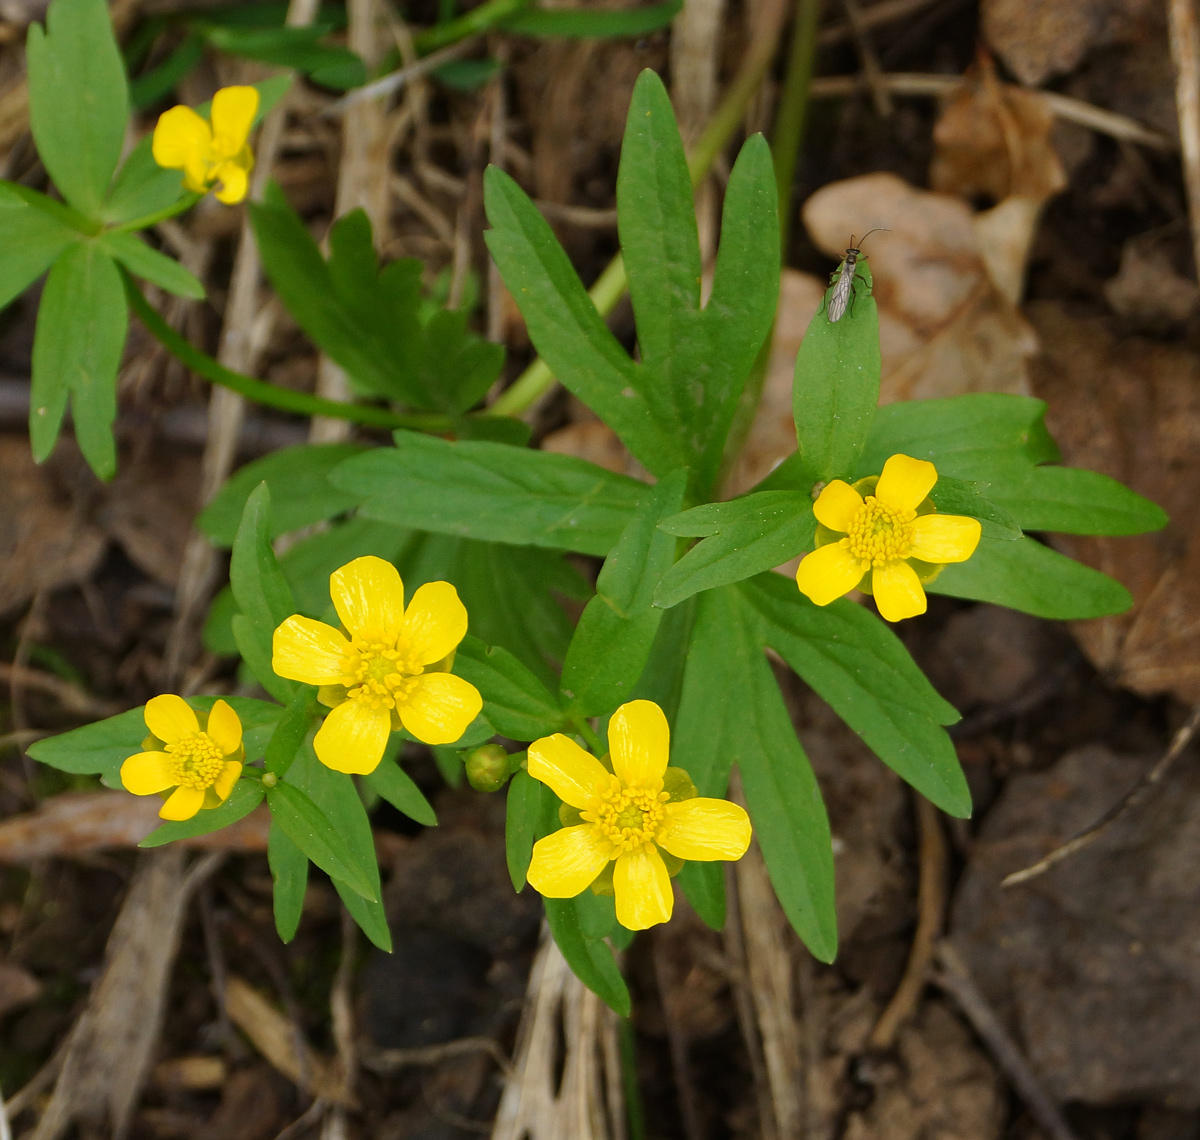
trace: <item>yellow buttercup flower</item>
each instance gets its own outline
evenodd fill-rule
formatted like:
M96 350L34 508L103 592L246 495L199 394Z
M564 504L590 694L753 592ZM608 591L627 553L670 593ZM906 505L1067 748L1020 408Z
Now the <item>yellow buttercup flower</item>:
M898 454L888 459L880 476L861 480L853 486L836 479L824 487L813 507L818 522L817 549L802 559L796 577L800 591L816 604L823 607L856 587L874 594L880 614L890 622L924 613L927 607L923 583L932 580L945 564L965 561L973 554L981 538L981 523L972 517L938 514L928 497L938 478L934 463Z
M744 808L721 799L696 797L686 774L672 768L693 798L677 799L664 787L668 773L669 727L661 708L651 701L640 700L621 705L609 722L612 772L563 733L535 741L528 749L528 774L549 786L580 820L536 842L527 876L531 885L547 898L572 898L610 873L618 921L629 930L641 930L670 919L674 897L664 851L678 869L681 860L737 860L747 851L752 829Z
M227 205L239 202L247 195L249 174L255 163L248 139L259 104L259 93L253 86L234 86L220 89L211 100L211 121L206 120L190 107L179 105L161 114L154 131L152 149L154 160L160 167L183 170L185 188L196 193L205 193L219 183L216 197Z
M318 699L332 709L314 738L315 755L328 767L346 773L368 774L379 765L390 733L403 727L415 738L433 746L456 742L482 709L481 695L470 683L448 672L455 652L467 630L468 615L452 584L437 581L420 586L405 609L405 591L400 575L391 562L364 555L331 574L330 594L347 636L327 624L299 615L290 616L274 632L272 669L281 677L319 686Z
M178 695L159 695L145 705L144 718L151 735L143 745L147 750L125 759L120 771L121 784L135 795L152 795L174 789L158 813L162 819L177 821L190 819L202 808L216 808L228 798L243 769L244 751L240 719L227 702L218 699L208 714L203 729L195 711Z

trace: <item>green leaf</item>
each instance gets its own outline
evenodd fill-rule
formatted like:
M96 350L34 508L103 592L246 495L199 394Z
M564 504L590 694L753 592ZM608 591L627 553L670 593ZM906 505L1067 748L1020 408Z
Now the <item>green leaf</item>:
M991 484L960 480L940 476L929 497L941 513L974 517L982 522L983 533L995 538L1016 539L1021 537L1021 528L1010 514L995 504L990 497Z
M330 255L327 263L305 225L276 187L270 188L265 204L251 204L251 216L266 270L282 300L305 332L343 368L361 393L377 395L418 408L458 415L477 403L497 377L503 364L504 349L481 339L467 328L468 313L437 308L427 320L422 317L421 263L413 259L396 260L380 270L369 220L361 209L340 217L330 232Z
M77 230L29 204L0 183L0 279L0 308L6 306L47 270L65 249L81 237Z
M240 612L232 621L234 635L241 653L260 684L281 703L290 704L298 690L298 683L278 677L271 667L273 634L278 625L295 612L290 589L278 566L270 541L270 493L266 483L260 483L248 498L239 529L234 542L230 568L231 587Z
M611 11L596 10L527 8L501 20L497 26L510 33L541 38L608 38L644 36L667 26L682 8L682 0L667 0L667 2Z
M302 914L307 884L309 859L273 818L268 835L268 862L273 881L273 906L275 922L281 941L289 944L295 936Z
M557 801L548 787L532 777L523 769L513 775L507 795L505 828L506 862L514 890L520 892L525 885L534 843L540 835L542 823L557 806Z
M488 219L493 228L485 234L488 247L528 326L531 341L562 383L613 428L635 457L652 473L663 474L688 464L689 458L683 441L653 415L644 372L630 358L605 325L545 219L528 197L506 173L491 165L485 173L485 200Z
M612 953L603 940L586 938L581 925L579 910L575 899L558 899L544 898L547 921L555 941L568 964L581 982L594 992L620 1016L628 1017L631 1010L629 993Z
M239 469L201 512L196 524L216 544L227 548L233 544L249 495L261 483L267 483L271 496L271 538L332 518L352 508L357 501L356 497L334 487L328 480L329 474L338 464L364 451L361 445L347 443L299 445L275 451Z
M347 48L318 43L328 29L319 25L314 27L289 27L257 29L211 26L204 29L210 43L219 50L235 55L301 71L323 86L344 90L364 84L367 78L366 68L361 58Z
M628 700L643 699L652 700L662 708L670 723L676 716L682 691L685 665L695 617L696 599L694 598L665 612L662 619L644 671L629 696Z
M767 573L742 585L743 595L762 617L765 640L807 684L811 686L890 768L949 815L967 819L971 812L971 796L951 739L940 725L957 722L959 715L934 689L898 638L873 613L844 599L819 608L800 595L793 582Z
M66 772L82 774L99 774L107 785L114 788L121 788L119 773L121 765L131 755L142 750L142 742L149 733L143 715L143 706L68 732L34 742L26 751L35 760Z
M305 686L299 688L280 718L267 744L265 752L265 769L280 777L290 768L311 727L315 702L312 687Z
M811 497L803 491L766 491L735 500L698 506L660 524L670 534L704 538L665 574L655 594L655 606L668 608L699 592L733 583L779 565L812 546L816 526Z
M174 294L193 299L203 299L205 295L204 287L196 277L180 263L150 247L141 239L131 233L109 233L104 234L98 239L98 243L135 275L143 278Z
M880 473L886 460L897 453L934 462L940 477L990 482L998 469L1018 460L1031 464L1055 462L1060 456L1044 425L1045 402L1029 397L1006 394L974 393L951 398L903 401L878 408L865 449L853 472L854 479Z
M484 700L484 715L497 732L514 740L531 741L562 730L565 715L554 696L537 677L510 653L499 647L488 647L469 634L460 644L455 658L453 671L478 689Z
M173 92L177 84L203 60L205 44L204 38L192 30L185 36L163 62L131 81L130 88L131 103L135 110L144 110Z
M638 76L628 114L617 185L620 237L647 380L643 389L651 410L661 424L673 427L686 441L698 486L707 490L716 474L731 418L755 357L770 329L778 296L779 242L775 182L769 148L762 138L753 138L745 145L729 181L711 304L700 311L701 263L691 181L683 147L666 88L649 68Z
M75 434L81 450L98 478L109 479L115 474L116 456L111 427L116 415L116 379L128 325L124 288L115 262L94 243L82 242L67 248L50 269L38 312L32 362L30 432L35 460L44 462L54 447L70 395L72 399Z
M200 811L188 821L169 821L159 826L137 845L142 848L156 847L178 840L192 838L214 832L237 822L252 812L264 798L264 789L257 779L247 778L236 781L228 798L218 807Z
M984 537L969 561L947 566L936 579L925 587L928 592L1004 605L1039 617L1063 620L1079 620L1121 613L1132 605L1132 597L1120 583L1049 548L1027 536L1013 542Z
M436 814L426 798L408 774L393 760L386 758L373 771L364 777L366 784L382 798L410 818L426 826L438 826Z
M1133 535L1162 529L1169 522L1166 513L1159 507L1114 479L1094 471L1059 466L1017 467L1010 465L1010 469L995 476L994 486L988 489L988 497L1009 511L1023 529L1092 535Z
M318 803L338 837L344 842L345 851L357 875L370 886L372 895L364 895L354 881L330 871L335 887L351 915L375 945L390 953L391 939L381 899L380 878L369 819L353 780L350 776L332 770L319 763L310 747L304 747L287 775L274 791L290 787L306 795L310 802ZM289 831L292 838L299 843L299 837ZM311 859L313 852L304 849Z
M605 562L597 580L597 595L590 601L581 616L563 664L561 689L579 713L591 717L612 712L637 682L645 669L663 612L654 606L654 591L674 560L675 540L658 528L661 520L679 511L687 483L687 470L680 470L664 478L646 495Z
M396 447L374 449L344 462L328 476L335 487L359 496L362 515L403 526L471 538L572 550L604 556L617 541L644 490L644 484L572 457L484 442L452 442L415 433L396 432Z
M723 863L690 861L685 863L677 878L692 907L709 928L720 932L724 927L726 916L725 869Z
M282 781L266 793L273 818L309 859L333 878L342 881L356 893L370 900L378 900L378 892L362 869L343 836L312 799L292 783Z
M31 744L27 754L37 761L66 772L81 774L97 774L107 786L120 789L120 767L129 756L142 750L142 743L149 733L144 720L144 705L117 715ZM276 723L282 711L278 705L250 698L201 696L188 698L188 703L198 711L209 711L217 699L225 700L236 712L243 726L243 736L248 760L255 759L261 752L260 740Z
M45 31L36 24L30 25L26 51L31 127L40 157L56 186L71 205L89 216L96 217L121 155L129 112L127 77L104 0L54 0L47 13Z
M723 796L732 763L738 763L751 819L776 893L793 927L816 957L831 962L837 943L831 837L821 795L763 651L758 619L734 588L722 588L700 596L671 752L677 763L686 767L702 796Z
M848 477L858 462L870 432L878 401L881 366L877 307L871 294L871 269L864 265L855 266L861 280L853 284L858 296L839 322L830 322L827 304L811 321L797 354L793 391L793 408L797 432L801 485L805 490L822 481Z
M171 207L186 193L179 170L160 167L154 160L152 151L153 133L146 135L132 150L116 175L101 212L101 219L110 225L122 225L158 213Z

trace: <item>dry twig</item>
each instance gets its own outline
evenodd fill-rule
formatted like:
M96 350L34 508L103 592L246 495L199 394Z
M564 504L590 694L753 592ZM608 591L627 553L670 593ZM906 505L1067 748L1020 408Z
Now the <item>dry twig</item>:
M1195 0L1167 0L1171 50L1176 72L1176 101L1185 181L1191 225L1195 265L1200 274L1200 37Z
M886 119L892 114L893 106L891 98L878 57L870 40L862 11L857 0L841 0L862 66L863 75L870 90L877 114Z
M494 1038L475 1036L424 1047L379 1049L364 1053L361 1059L363 1067L378 1073L394 1072L407 1067L436 1065L453 1058L481 1052L490 1055L507 1078L515 1077L515 1071L510 1060L498 1042Z
M905 971L897 990L872 1031L869 1041L871 1048L889 1049L899 1029L915 1011L933 961L935 943L942 933L946 900L947 848L937 809L922 795L914 793L918 817L920 870L918 904L918 922Z
M1002 887L1011 887L1038 877L1055 865L1093 843L1108 831L1122 816L1142 802L1154 787L1163 779L1178 757L1192 740L1200 726L1200 705L1196 705L1175 735L1166 751L1153 767L1135 784L1133 788L1094 824L1052 851L1030 867L1011 873L1002 880Z
M937 945L936 955L941 968L931 979L955 1001L1029 1110L1038 1126L1052 1140L1077 1140L1057 1107L1041 1085L1026 1058L1006 1030L969 973L968 967L952 944L946 939Z

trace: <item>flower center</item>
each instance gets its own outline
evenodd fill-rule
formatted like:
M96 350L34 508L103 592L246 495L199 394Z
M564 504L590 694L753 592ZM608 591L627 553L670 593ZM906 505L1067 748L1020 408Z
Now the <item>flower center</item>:
M899 510L882 503L874 496L868 496L854 518L847 537L841 540L841 544L848 547L852 555L862 563L864 570L908 557L913 541L912 522L917 512L910 510Z
M381 639L355 637L342 663L342 684L348 688L348 697L372 709L384 708L393 709L405 702L415 686L416 678L425 670L402 636L395 644Z
M623 787L614 779L610 788L600 794L592 810L581 813L584 820L595 825L613 845L613 857L636 850L644 845L652 843L664 816L663 805L669 798L668 792L655 792L644 789Z
M218 745L205 732L199 731L174 743L165 745L165 751L170 755L174 781L176 785L204 790L214 784L224 768L224 758Z

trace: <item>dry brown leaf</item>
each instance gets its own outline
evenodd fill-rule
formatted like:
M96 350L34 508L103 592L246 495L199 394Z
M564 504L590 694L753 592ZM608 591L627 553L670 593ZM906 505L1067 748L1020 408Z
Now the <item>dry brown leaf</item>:
M1155 6L1155 0L983 0L981 14L984 37L1022 82L1031 86L1040 84L1049 76L1072 71L1091 49L1123 40L1133 34Z
M1134 595L1134 607L1129 613L1075 624L1073 629L1088 658L1116 682L1146 696L1169 692L1190 704L1200 700L1200 545L1195 512L1200 486L1200 357L1184 348L1135 338L1118 339L1103 318L1076 318L1054 303L1031 306L1030 314L1045 348L1031 366L1035 394L1049 401L1047 421L1068 465L1092 468L1121 480L1163 507L1173 520L1163 532L1132 537L1100 538L1061 536L1054 541L1062 550L1120 580Z
M51 798L35 811L13 817L0 823L0 863L28 863L38 859L74 856L98 850L135 846L163 822L157 814L161 804L157 798L135 796L115 791L64 793ZM260 807L238 822L218 831L178 842L187 847L235 851L262 851L266 849L270 817L265 808Z
M850 236L883 225L893 232L875 235L868 250L880 316L882 363L881 401L956 395L976 391L1027 393L1026 359L1037 349L1033 332L991 273L1011 281L1013 264L1024 264L1025 250L1019 239L1027 224L1022 212L1004 204L977 217L959 197L917 189L893 174L878 173L827 185L810 197L803 208L803 219L815 243L830 256L841 258ZM986 236L988 254L985 258L981 232ZM1018 235L1015 249L1010 236Z
M31 457L28 440L14 436L0 437L0 486L5 490L0 499L0 575L0 614L18 608L41 590L51 590L86 580L97 566L107 546L103 534L84 519L81 506L73 502L70 493L56 480L57 464L39 468Z
M1135 235L1124 244L1118 273L1104 284L1104 296L1115 311L1149 332L1165 332L1188 319L1200 300L1200 289L1192 279L1181 272L1172 256L1172 246L1179 248L1178 234L1169 235L1161 231Z
M348 1092L336 1061L320 1054L305 1041L300 1030L253 987L238 977L232 975L227 982L225 992L226 1012L235 1025L244 1032L261 1054L275 1069L301 1088L334 1103L353 1107L356 1103Z
M222 1088L228 1077L228 1067L223 1057L208 1055L189 1055L174 1058L158 1063L153 1072L153 1078L156 1084L167 1090L182 1089L200 1090Z
M1066 186L1065 172L1050 139L1055 120L1041 94L998 81L991 59L984 58L964 76L964 83L945 101L934 129L935 155L930 168L930 186L935 190L970 197L983 195L996 202L1015 195L1045 200Z

